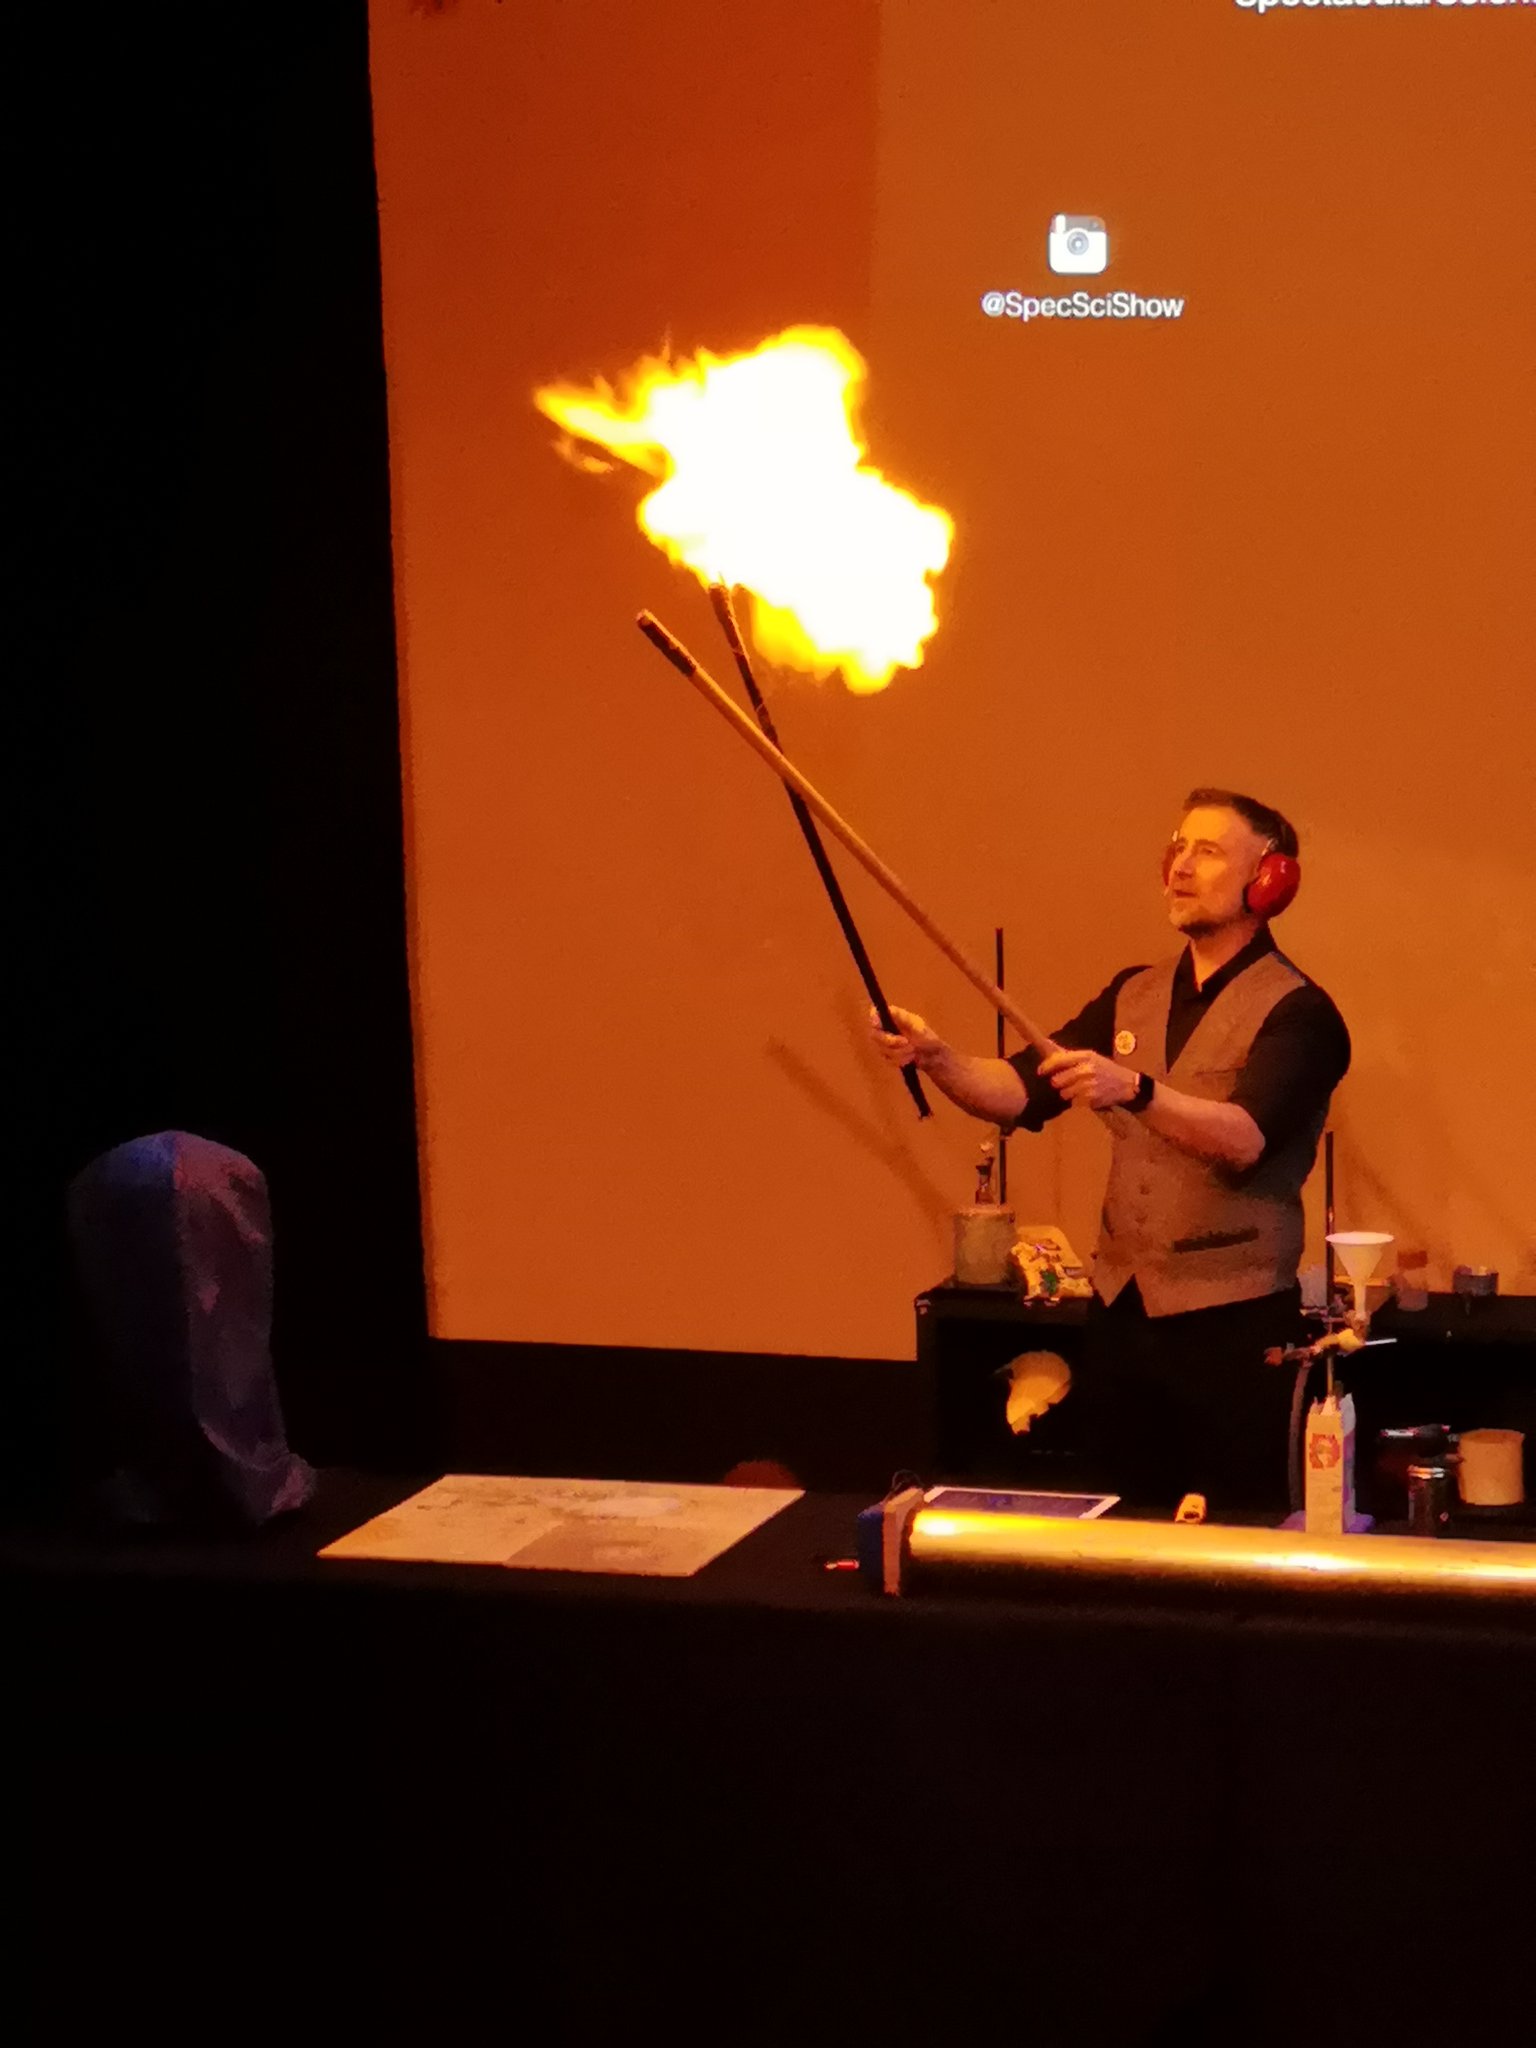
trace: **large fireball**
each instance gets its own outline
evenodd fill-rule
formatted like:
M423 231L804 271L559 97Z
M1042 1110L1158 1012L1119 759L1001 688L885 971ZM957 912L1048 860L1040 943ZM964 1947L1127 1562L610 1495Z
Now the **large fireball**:
M660 481L637 508L641 527L667 554L709 582L745 588L751 595L751 636L765 658L822 676L839 669L851 691L881 690L898 667L916 668L937 625L932 580L947 562L954 528L945 511L920 502L869 466L853 419L866 365L844 335L831 328L797 327L766 340L748 353L721 358L704 351L678 362L647 358L612 385L555 385L536 392L536 405L576 440L595 444Z

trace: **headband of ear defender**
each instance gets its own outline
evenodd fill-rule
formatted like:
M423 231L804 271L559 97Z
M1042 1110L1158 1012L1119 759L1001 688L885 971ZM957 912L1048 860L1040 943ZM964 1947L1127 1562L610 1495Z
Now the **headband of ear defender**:
M1294 901L1299 889L1301 876L1299 860L1279 852L1271 846L1262 856L1256 873L1245 889L1244 906L1251 914L1264 918L1276 917ZM1171 843L1164 851L1161 873L1164 886L1168 883L1174 860L1174 851Z

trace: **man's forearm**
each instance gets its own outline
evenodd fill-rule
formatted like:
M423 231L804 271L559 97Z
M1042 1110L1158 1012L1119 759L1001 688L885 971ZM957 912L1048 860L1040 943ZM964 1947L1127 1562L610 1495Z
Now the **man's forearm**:
M1261 1130L1249 1113L1236 1104L1203 1099L1177 1091L1160 1081L1140 1118L1156 1133L1182 1148L1241 1169L1254 1165L1263 1154L1265 1141Z
M1016 1069L1007 1060L969 1055L948 1046L926 1056L919 1063L922 1071L951 1101L974 1116L999 1124L1010 1124L1023 1112L1027 1101L1026 1088Z

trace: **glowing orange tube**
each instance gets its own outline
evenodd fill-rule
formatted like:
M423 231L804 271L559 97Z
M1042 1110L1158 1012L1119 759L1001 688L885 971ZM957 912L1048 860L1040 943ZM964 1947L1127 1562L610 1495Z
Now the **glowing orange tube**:
M908 1550L911 1567L973 1568L979 1572L1063 1573L1097 1579L1137 1579L1220 1587L1320 1589L1394 1597L1447 1596L1536 1601L1536 1545L1384 1536L1318 1537L1277 1529L1143 1522L1106 1517L1084 1521L921 1508L909 1527Z

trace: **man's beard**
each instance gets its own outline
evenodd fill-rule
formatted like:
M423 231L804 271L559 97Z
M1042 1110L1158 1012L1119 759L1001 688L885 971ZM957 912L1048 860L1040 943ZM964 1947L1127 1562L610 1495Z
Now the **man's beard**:
M1179 928L1182 936L1188 939L1203 939L1212 935L1222 927L1217 921L1207 918L1197 918L1182 924Z

